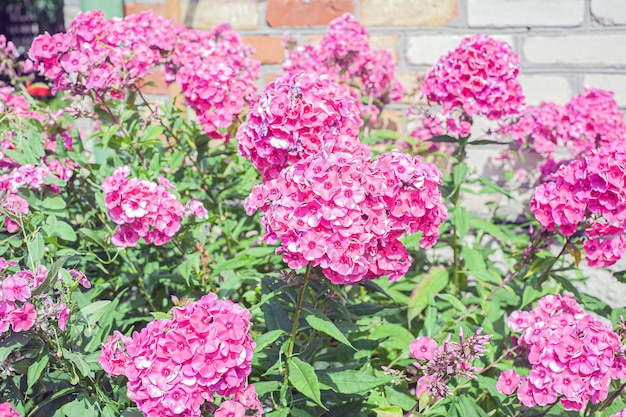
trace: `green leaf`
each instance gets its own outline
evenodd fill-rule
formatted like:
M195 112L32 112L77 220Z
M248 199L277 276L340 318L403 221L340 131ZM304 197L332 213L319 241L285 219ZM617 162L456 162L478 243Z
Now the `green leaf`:
M4 362L12 352L24 346L28 343L30 339L26 334L22 333L10 333L9 335L0 341L0 363Z
M27 376L27 385L29 389L39 380L43 372L46 368L49 362L49 351L46 347L42 352L42 354L39 359L28 367Z
M403 409L397 406L388 406L384 407L379 407L372 410L376 412L376 416L379 417L402 417L404 414Z
M290 409L288 408L281 408L283 409L276 410L266 415L266 417L288 417L289 415Z
M466 163L462 162L455 165L453 171L454 188L457 189L460 185L465 179L467 172L468 168Z
M458 143L458 139L447 135L438 135L428 139L429 142L440 143Z
M281 336L286 333L280 329L276 329L262 334L255 340L256 344L255 352L259 352L277 340Z
M451 220L456 227L458 234L460 239L462 239L466 236L469 231L470 227L470 217L469 213L465 208L460 206L453 211Z
M57 219L55 215L51 215L46 218L46 223L43 227L43 230L50 236L57 236L61 239L73 242L77 238L76 234L70 225L64 221Z
M297 357L293 357L288 360L289 372L289 382L301 393L312 400L327 411L328 409L321 403L321 398L320 387L318 379L314 369L310 364L304 362Z
M107 246L103 239L99 234L99 233L90 229L84 228L80 228L77 233L87 240L89 240L95 243L99 246L103 248L106 248Z
M463 246L461 250L461 255L465 263L466 270L470 273L475 272L483 272L487 270L484 258L482 254L478 251L467 246Z
M46 277L42 283L36 288L32 291L32 295L38 295L42 294L47 293L54 284L58 278L60 270L70 256L64 256L55 261L51 268L50 268Z
M374 388L388 384L396 377L389 375L381 375L379 376L369 373L352 370L346 370L337 372L319 372L319 381L323 389L328 389L341 394L355 394L367 392Z
M41 234L37 233L32 240L27 242L28 256L28 266L32 271L36 270L44 256L44 240Z
M437 296L442 299L448 302L452 305L452 307L460 311L461 312L465 312L467 311L467 307L460 300L454 296L450 294L438 294Z
M63 357L72 363L80 373L83 377L89 376L91 373L91 369L88 363L84 359L81 355L72 352L64 348L61 349Z
M410 298L407 315L409 324L416 317L425 309L428 304L428 301L441 291L447 286L449 278L447 270L443 268L432 268L429 272L421 276L416 286L412 292Z
M61 196L52 196L46 198L41 201L41 207L45 209L54 210L61 210L65 209L66 205L66 203Z
M282 382L276 381L264 381L260 382L257 382L253 384L257 393L258 397L260 398L264 395L269 392L274 392L278 391Z
M103 314L106 313L112 302L109 300L99 300L85 306L80 311L87 321L87 322L90 327L99 321Z
M350 342L341 331L337 328L335 324L330 321L327 317L317 311L313 313L315 314L310 314L305 317L305 319L310 326L314 329L318 331L326 334L330 336L340 342L350 347L356 351L357 350Z

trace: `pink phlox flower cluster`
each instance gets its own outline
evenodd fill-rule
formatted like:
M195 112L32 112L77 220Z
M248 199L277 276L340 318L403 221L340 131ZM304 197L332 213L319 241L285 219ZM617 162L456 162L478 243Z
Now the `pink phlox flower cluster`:
M346 89L360 106L360 113L363 118L369 118L371 122L375 122L382 105L401 100L403 96L403 87L395 77L395 64L389 51L382 49L371 49L366 28L361 25L353 15L347 13L330 22L327 33L322 37L319 48L311 45L297 46L290 36L286 38L286 46L289 50L287 59L283 62L283 69L287 72L304 71L311 74L327 75Z
M560 165L580 155L609 144L621 142L626 138L626 124L612 93L601 89L586 88L583 92L572 98L569 103L564 106L560 106L552 102L544 102L537 106L530 106L526 108L510 123L502 125L497 134L501 136L508 135L520 146L529 148L546 158L546 162L540 168L546 174L553 174ZM559 149L569 158L558 162L553 159Z
M324 149L330 152L344 152L369 157L369 149L358 140L359 129L362 124L355 102L345 94L345 90L328 77L300 72L281 75L267 86L256 104L252 107L247 119L236 133L240 151L244 157L249 158L265 180L276 179L284 168Z
M615 414L610 415L610 417L626 417L626 409L624 409L619 412Z
M434 339L424 336L419 337L410 344L410 355L418 361L414 365L421 375L418 379L415 394L418 398L427 391L436 398L449 396L452 392L447 384L454 377L475 378L477 372L481 370L473 365L474 360L478 359L487 351L486 347L493 335L482 335L482 327L473 334L464 338L462 329L459 329L459 342L453 342L449 334L440 346Z
M163 61L162 52L172 49L175 40L172 22L159 16L153 16L151 10L121 19L105 19L103 12L92 10L80 14L70 24L66 33L42 34L35 39L29 52L29 56L40 68L46 76L54 81L53 92L59 90L71 90L77 93L83 93L85 89L94 90L99 94L110 93L121 98L124 94L124 88L134 85L136 81L147 75L154 67Z
M0 206L2 209L2 215L4 215L4 226L10 234L19 230L20 226L20 217L29 213L30 207L28 203L17 193L17 189L9 178L0 178Z
M3 417L20 417L19 413L15 410L9 402L3 402L5 403L0 403L0 416Z
M200 416L200 407L207 401L213 403L215 395L226 397L233 396L232 400L223 402L220 415L229 416L228 410L253 409L257 417L263 413L253 386L246 386L255 344L249 333L251 315L248 310L228 300L218 300L215 294L210 293L199 300L174 309L172 319L154 320L139 332L134 332L132 337L127 337L116 331L109 337L98 358L105 371L113 376L123 375L127 377L128 396L147 417L158 416Z
M65 330L69 314L66 304L59 299L55 301L51 296L46 293L33 296L33 292L43 283L49 271L46 267L40 265L34 272L30 270L19 270L13 273L7 272L7 269L16 269L18 261L8 261L0 257L0 334L7 332L10 328L15 332L23 332L29 330L37 324L42 330L46 330L48 320L56 320L60 329ZM55 299L67 289L77 283L88 289L91 285L82 272L75 270L68 270L69 276L69 283L59 279L53 286Z
M145 179L129 178L130 166L117 167L112 176L106 178L102 185L107 209L112 220L118 225L111 238L112 243L119 247L135 246L141 237L149 244L162 245L170 241L179 230L181 226L181 219L186 216L192 215L207 219L208 214L200 202L190 203L185 207L169 189L176 189L165 177L159 177L159 184Z
M530 202L531 209L539 223L548 230L557 230L565 236L571 236L580 229L586 229L587 239L583 246L588 264L593 267L603 267L612 265L623 256L626 240L623 232L626 219L626 193L624 189L626 177L626 147L619 144L608 144L597 150L592 150L586 155L560 166L551 180L538 186Z
M174 77L172 73L176 71L175 78L182 88L183 93L188 103L195 111L198 119L208 137L215 139L224 139L228 141L233 132L229 129L247 104L253 103L257 97L256 81L260 75L260 62L252 57L255 49L243 44L236 31L228 24L217 25L206 33L191 29L183 31L180 35L169 66L170 79Z
M421 246L425 248L433 246L437 239L439 226L448 215L438 187L441 183L441 174L433 164L424 163L419 156L411 157L398 151L380 157L372 163L364 157L346 153L317 153L282 170L277 178L254 187L244 206L250 215L260 208L265 214L261 221L265 225L266 233L263 240L271 244L281 241L277 250L290 267L296 269L307 265L320 266L325 276L336 284L352 284L390 274L390 280L397 280L405 274L411 263L406 249L398 239L404 233L422 232Z
M539 300L536 308L530 311L515 311L508 317L508 326L513 332L522 333L516 344L525 350L525 355L531 366L529 375L524 377L517 391L517 398L527 407L548 405L559 401L566 410L579 410L585 407L590 400L594 405L606 400L612 379L626 379L626 361L619 337L608 324L600 321L585 313L579 304L569 294L564 296L548 295ZM516 389L515 378L511 373L506 381L500 383L500 391L511 395Z
M440 59L435 66L428 71L421 86L421 91L430 103L441 105L443 114L448 116L448 131L468 136L472 118L476 116L484 116L491 120L498 120L506 116L518 114L523 107L524 99L522 88L517 78L520 66L519 58L508 44L484 35L476 35L464 39L458 47Z

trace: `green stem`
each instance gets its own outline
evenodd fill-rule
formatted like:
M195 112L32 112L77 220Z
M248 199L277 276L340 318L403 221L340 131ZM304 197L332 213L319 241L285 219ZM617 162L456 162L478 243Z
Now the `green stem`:
M304 297L305 291L309 281L312 267L310 262L307 267L303 281L300 288L295 308L294 316L288 348L286 356L284 381L283 382L283 387L287 387L289 376L289 361L293 356L293 352L297 335L300 314ZM283 406L287 406L284 396L281 400Z
M454 295L457 295L465 284L463 275L461 272L460 247L457 236L458 230L456 224L452 223L452 236L451 245L453 252L453 263L452 286L451 290ZM467 143L468 138L459 138L459 146L457 162L459 164L464 162L466 155L465 147ZM452 199L455 211L458 209L460 200L460 194L461 184L460 181L454 192Z
M624 383L615 391L613 393L604 403L600 408L598 411L600 412L604 410L613 403L613 402L621 393L626 387L626 383Z

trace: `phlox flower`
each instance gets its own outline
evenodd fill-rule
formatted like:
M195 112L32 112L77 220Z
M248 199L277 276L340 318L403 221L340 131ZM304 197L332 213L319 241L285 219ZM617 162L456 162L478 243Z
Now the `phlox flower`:
M406 249L398 239L405 233L422 232L421 246L425 248L434 245L439 232L439 225L448 215L440 194L441 174L434 165L425 163L418 157L413 157L397 152L383 155L373 162L360 155L323 151L307 157L283 169L277 178L256 186L243 205L249 215L260 209L265 213L261 221L265 225L266 233L263 240L271 244L281 241L277 250L290 267L297 269L307 265L320 266L324 275L334 283L353 283L388 275L390 280L397 280L409 269L410 261ZM396 209L396 201L404 201L407 206L405 210Z
M355 101L335 82L327 76L300 72L283 74L266 86L258 101L252 107L247 119L237 132L237 138L241 154L252 161L253 165L259 170L263 179L268 180L277 178L282 169L324 149L328 152L348 152L357 155L369 156L369 149L358 140L359 129L362 124ZM325 194L326 200L335 192L333 178L327 178L326 185L332 186Z
M410 352L412 357L418 360L429 360L433 359L435 351L437 350L438 346L436 341L430 338L425 336L421 336L411 342L410 347Z
M202 404L206 401L213 401L215 394L224 397L221 413L226 416L233 412L246 416L246 410L256 410L254 416L261 416L262 409L253 387L248 385L246 379L251 370L251 360L255 345L249 333L251 324L249 311L227 300L218 300L216 294L209 294L196 301L174 309L172 318L153 321L140 331L127 338L116 331L107 339L98 358L105 371L113 376L123 375L128 378L128 398L137 403L138 408L147 415L171 416L186 415L199 416Z
M105 204L113 221L118 225L111 238L112 243L119 247L133 246L142 238L147 242L158 246L169 242L181 227L181 221L183 217L198 214L202 219L209 216L200 202L191 199L186 208L171 191L173 185L161 176L159 184L151 181L129 178L130 170L129 166L117 167L111 176L106 178L102 185L105 198Z
M34 306L30 303L24 303L21 308L13 310L10 314L9 318L11 325L14 332L20 332L28 330L34 325L37 318L37 313Z
M367 29L359 23L353 15L346 13L330 22L328 26L328 32L322 37L319 46L308 45L298 46L296 41L287 34L283 41L289 54L283 64L284 72L296 72L303 71L309 74L325 75L334 81L358 104L360 116L372 123L376 121L382 105L400 100L403 95L403 87L395 77L395 64L389 51L382 49L373 49L370 44Z
M14 409L13 408L9 402L3 402L5 403L0 403L0 416L5 417L20 417L19 413Z
M626 374L621 370L625 355L618 336L612 330L610 326L584 313L581 308L570 295L562 296L549 295L540 299L536 308L528 312L513 312L509 318L509 324L513 323L517 332L523 333L516 343L525 350L526 357L532 366L528 376L517 391L517 397L525 406L546 405L559 401L566 410L579 410L585 407L589 401L596 404L606 399L612 378L620 378ZM501 392L511 394L503 390L508 386L503 381Z
M500 392L508 395L512 394L516 390L520 383L520 379L515 370L510 369L501 373L499 377L496 385L496 389Z
M508 44L484 35L477 35L463 39L458 47L441 58L434 67L428 71L421 86L421 91L429 102L441 105L443 114L447 116L448 131L468 137L472 118L479 115L484 116L491 120L497 120L510 115L518 114L524 103L523 91L517 78L520 66L519 58Z

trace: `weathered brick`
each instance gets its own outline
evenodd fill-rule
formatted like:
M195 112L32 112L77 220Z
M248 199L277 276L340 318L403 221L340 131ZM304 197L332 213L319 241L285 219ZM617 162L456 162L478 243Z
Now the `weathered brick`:
M282 41L280 37L264 36L245 36L242 40L244 43L252 45L256 51L254 57L259 60L262 64L280 64L284 58L284 51L282 47Z
M556 75L520 75L518 79L522 85L526 100L526 104L532 105L536 105L543 101L553 101L559 104L566 104L570 99L572 95L572 91L568 79L562 76Z
M394 63L398 63L398 54L397 50L398 36L396 35L392 35L374 34L370 36L370 45L372 49L386 49L390 51L393 59Z
M361 5L360 22L366 26L434 26L446 24L458 16L458 0L362 0Z
M523 46L524 56L528 62L542 64L554 64L598 66L626 66L626 34L600 34L594 35L541 36L533 36L526 39Z
M424 35L422 36L413 36L408 39L407 52L407 60L410 64L419 65L434 65L441 57L457 47L464 38L470 35ZM511 44L513 40L512 36L501 35L497 35L493 38Z
M209 29L221 23L230 23L236 29L257 29L260 21L259 7L258 3L254 1L236 0L201 0L197 2L188 0L181 0L180 6L181 20L186 23L190 22L192 27L200 29Z
M467 0L468 24L473 27L492 27L557 26L571 27L582 25L584 20L585 0Z
M266 19L270 27L291 26L317 26L326 25L335 18L345 13L354 13L354 0L267 0L267 8Z
M152 10L154 14L166 16L166 10L164 2L155 3L135 2L126 3L125 1L124 6L124 12L125 16L133 15L134 14L138 14L147 10Z
M155 95L167 95L169 92L168 86L164 79L164 74L162 69L155 68L146 76L139 82L139 86L141 86L141 90L144 94ZM147 85L152 84L154 85Z
M626 108L626 74L591 74L584 77L584 86L599 88L614 92L614 97L621 108Z
M419 89L421 82L421 80L416 72L406 73L396 73L396 77L400 82L404 88L404 97L403 101L409 104L426 104Z
M598 22L604 25L626 25L626 9L623 0L591 0L591 13L593 18Z

